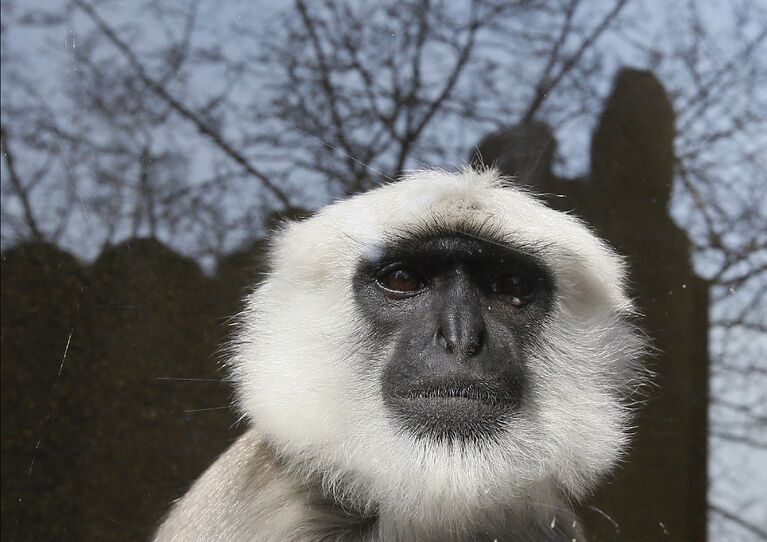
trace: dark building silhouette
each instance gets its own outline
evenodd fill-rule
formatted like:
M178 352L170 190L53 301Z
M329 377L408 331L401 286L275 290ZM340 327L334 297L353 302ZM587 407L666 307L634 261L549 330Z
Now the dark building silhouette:
M551 169L556 143L550 129L538 121L509 128L485 137L471 158L474 163L493 165L542 193L552 207L573 212L593 225L617 250L628 257L634 295L643 314L642 325L653 341L658 353L649 361L658 387L649 391L649 400L640 415L639 426L631 455L597 497L594 504L618 526L591 508L585 511L596 540L650 540L705 541L706 535L708 359L708 286L691 269L689 239L673 222L668 211L674 168L674 114L669 98L659 81L649 72L624 68L618 75L592 138L591 169L586 178L568 179L558 178Z

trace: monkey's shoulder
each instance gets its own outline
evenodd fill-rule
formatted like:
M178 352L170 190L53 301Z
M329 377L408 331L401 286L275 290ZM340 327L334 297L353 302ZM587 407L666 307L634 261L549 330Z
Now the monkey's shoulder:
M155 541L275 541L360 540L370 522L348 516L333 506L318 492L287 473L274 453L260 434L255 429L249 429L213 463L182 498L177 501L156 535Z

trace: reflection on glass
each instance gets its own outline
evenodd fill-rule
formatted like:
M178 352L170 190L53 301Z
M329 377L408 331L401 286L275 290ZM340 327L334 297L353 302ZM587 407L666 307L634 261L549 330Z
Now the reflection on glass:
M630 260L634 292L657 351L651 362L658 383L643 408L632 453L582 512L596 540L765 540L767 340L767 216L765 52L767 9L757 2L559 1L360 2L186 1L135 3L4 1L2 7L2 529L3 539L135 539L149 536L169 505L240 431L230 408L230 391L213 355L225 340L227 318L238 310L242 290L264 270L265 234L283 219L299 217L332 200L374 187L410 169L428 166L451 168L470 162L492 164L543 194L548 205L581 215Z

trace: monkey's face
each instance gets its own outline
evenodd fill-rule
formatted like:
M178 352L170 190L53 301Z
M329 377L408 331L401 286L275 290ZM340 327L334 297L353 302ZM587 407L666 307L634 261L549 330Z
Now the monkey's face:
M633 310L623 288L625 274L621 260L577 219L549 209L521 190L502 186L494 172L453 174L425 172L327 207L308 220L292 224L277 236L271 256L272 272L249 300L231 365L241 408L284 456L300 462L306 471L322 474L334 491L344 490L375 503L386 502L406 513L420 501L481 509L523 494L554 488L580 495L614 465L627 441L630 416L627 398L639 382L637 368L643 342L629 320Z
M392 352L380 371L381 395L393 422L418 438L442 441L493 439L517 415L525 408L528 353L550 311L554 294L554 284L545 264L534 256L500 243L494 243L470 233L431 228L398 238L359 264L353 283L356 302L369 327L378 331L370 339L378 343L378 350Z

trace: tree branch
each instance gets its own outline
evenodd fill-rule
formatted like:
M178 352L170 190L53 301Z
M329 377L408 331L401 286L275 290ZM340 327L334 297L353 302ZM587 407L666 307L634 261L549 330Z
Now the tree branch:
M457 59L439 95L433 100L425 113L415 127L404 134L401 140L402 144L395 168L395 175L399 175L410 152L414 143L451 94L470 58L475 44L476 34L480 26L480 21L474 20L469 27L469 34L465 43L461 48Z
M534 96L523 117L523 122L529 122L535 115L541 107L552 91L561 81L578 63L586 51L591 47L627 4L628 0L618 0L614 7L605 16L602 20L592 32L581 44L577 51L563 62L559 71L553 78L549 79L546 70L536 87ZM563 29L563 31L570 25L566 19L566 25Z
M327 99L336 137L338 143L347 154L352 155L353 151L344 133L344 122L340 114L338 107L338 99L336 91L330 78L330 71L320 39L316 32L314 22L310 17L305 3L301 0L296 0L296 8L299 13L305 29L309 37L317 59L321 86Z
M720 515L726 519L734 523L755 535L763 540L767 540L767 531L747 521L735 514L725 509L718 505L709 502L708 507L710 510Z
M290 199L268 176L253 166L245 156L237 150L218 132L207 124L192 111L180 102L166 90L164 86L150 77L141 63L128 45L119 38L116 33L98 14L91 5L83 0L74 0L74 4L84 12L107 38L123 55L142 80L144 84L183 118L192 123L200 133L206 136L221 150L230 157L252 176L260 180L270 193L286 207L291 207Z
M15 167L15 159L14 155L11 151L7 134L4 127L0 127L0 141L2 145L2 150L11 183L22 206L24 216L24 220L30 231L32 238L38 241L43 241L45 238L38 226L30 203L28 190L24 186Z

